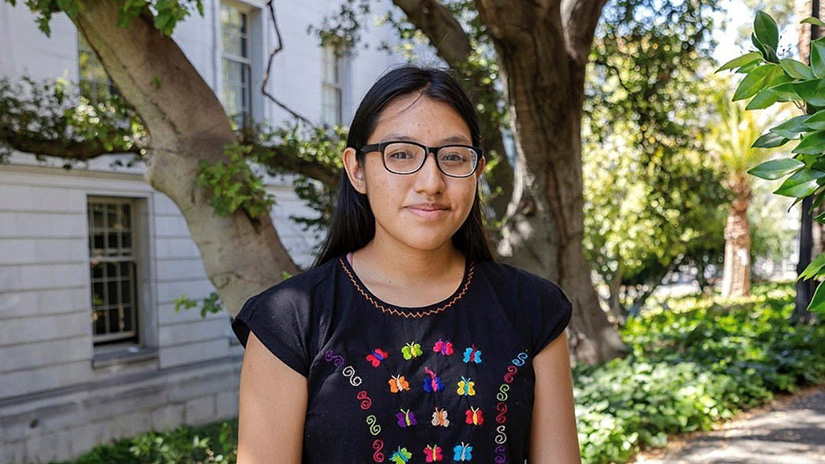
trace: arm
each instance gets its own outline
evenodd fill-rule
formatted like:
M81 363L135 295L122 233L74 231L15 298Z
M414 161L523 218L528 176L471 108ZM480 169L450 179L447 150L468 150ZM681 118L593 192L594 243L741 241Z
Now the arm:
M254 334L250 332L243 361L240 379L239 412L238 464L254 464L276 462L290 464L297 464L301 462L304 426L308 399L307 379L288 366L266 349Z
M533 361L536 379L529 459L530 464L581 464L576 425L570 363L566 333L563 333L536 355Z

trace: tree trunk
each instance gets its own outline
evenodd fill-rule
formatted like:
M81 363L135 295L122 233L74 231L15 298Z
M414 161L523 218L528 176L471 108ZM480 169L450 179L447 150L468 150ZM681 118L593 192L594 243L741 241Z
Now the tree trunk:
M118 2L103 0L78 2L79 12L73 21L100 58L111 78L125 98L134 106L151 137L151 148L145 178L150 185L167 196L179 207L202 257L206 272L216 289L224 308L234 315L247 297L279 281L282 271L299 272L282 244L268 214L253 219L240 209L227 218L216 216L207 190L197 186L198 161L216 162L229 159L224 153L224 146L236 141L228 119L214 92L206 83L173 40L159 32L147 12L132 20L127 28L117 27Z
M513 198L504 228L504 239L498 251L513 264L557 281L570 297L575 309L570 329L571 349L577 360L588 363L612 359L622 349L623 344L601 308L582 249L584 227L581 143L581 125L585 72L594 31L604 0L584 0L564 2L526 2L519 0L477 0L478 11L494 42L510 108L516 142L517 163Z
M750 255L751 239L747 214L752 195L751 190L743 176L739 176L734 181L732 189L735 197L729 208L729 213L724 233L726 243L725 249L722 294L723 298L749 296L751 284L750 261Z

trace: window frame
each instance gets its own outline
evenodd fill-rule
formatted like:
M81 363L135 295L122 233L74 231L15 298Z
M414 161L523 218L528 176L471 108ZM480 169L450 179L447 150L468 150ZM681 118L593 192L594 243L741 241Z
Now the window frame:
M110 346L129 347L142 346L144 342L142 313L141 308L142 303L139 292L140 270L140 264L139 241L144 238L140 236L141 228L138 224L136 214L137 203L134 199L126 197L104 197L91 195L86 198L87 212L87 246L89 254L89 292L91 315L92 319L97 308L94 299L94 285L99 282L94 275L93 267L93 259L105 263L131 263L131 281L130 286L132 315L131 316L132 328L126 336L121 332L109 333L107 324L107 333L102 335L96 334L93 320L91 330L92 344L96 350L105 349ZM101 231L94 224L93 205L108 205L129 206L129 230L131 238L130 254L122 256L98 258L93 253L97 248L93 246L94 242L95 232L101 232L104 236L104 252L110 248L106 245L111 229L106 226L107 217L104 213L104 225ZM104 289L108 291L109 276L105 276L106 280L102 281ZM121 241L119 249L123 249ZM105 311L112 311L110 307Z
M239 114L226 114L242 127L246 127L252 123L254 109L253 105L252 78L253 60L251 54L253 47L251 39L253 28L253 11L232 2L221 1L218 5L217 12L219 56L221 61L220 86L220 100L225 110L227 106L225 95L229 82L224 78L228 62L239 65L241 69L241 85L246 84L245 90L242 86L238 89L247 102L246 108L242 107ZM242 20L238 38L244 40L246 56L226 52L223 44L224 40L225 25L223 21L223 8L232 9L240 13ZM240 121L233 119L240 117Z

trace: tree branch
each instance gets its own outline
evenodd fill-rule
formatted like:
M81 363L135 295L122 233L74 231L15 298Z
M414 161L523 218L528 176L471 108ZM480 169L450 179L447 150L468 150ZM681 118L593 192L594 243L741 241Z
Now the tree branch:
M561 0L561 16L564 27L568 53L580 67L585 67L588 61L596 26L601 15L604 6L607 0Z
M28 132L21 132L7 131L0 127L0 140L18 151L36 154L83 161L89 160L106 154L140 153L142 148L134 143L122 148L107 149L103 143L97 140L85 141L76 141L61 139L48 139L39 134Z
M248 143L252 148L251 156L256 156L260 163L265 166L276 171L288 171L317 180L330 187L334 188L339 181L340 171L337 169L318 162L317 160L303 158L282 146L269 146L256 143Z
M263 77L261 88L262 93L278 106L286 111L296 119L311 127L315 126L310 120L299 114L284 104L268 91L267 87L274 58L283 48L283 42L274 9L274 0L268 0L266 4L268 8L273 26L277 39L277 44L270 53L267 66L266 71Z

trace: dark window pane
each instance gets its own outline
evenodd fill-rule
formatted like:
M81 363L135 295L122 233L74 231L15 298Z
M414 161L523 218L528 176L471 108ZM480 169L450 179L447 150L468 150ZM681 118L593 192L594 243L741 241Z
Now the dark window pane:
M93 330L95 335L106 334L105 316L105 311L99 310L93 312L92 317Z
M125 308L124 306L124 331L130 331L134 330L132 322L132 309L130 306L126 306Z

